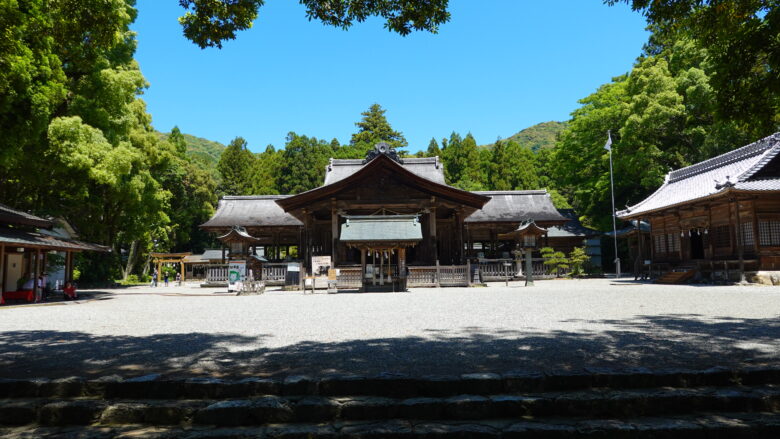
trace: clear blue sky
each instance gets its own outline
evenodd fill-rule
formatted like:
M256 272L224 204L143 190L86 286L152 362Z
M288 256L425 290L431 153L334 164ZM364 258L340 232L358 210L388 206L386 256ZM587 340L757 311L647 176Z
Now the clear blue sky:
M167 132L176 124L184 132L225 143L237 136L245 137L253 151L263 151L268 143L281 148L288 131L347 143L362 112L375 102L382 105L392 126L405 134L412 152L426 148L431 136L440 139L454 131L473 134L479 144L490 143L539 122L568 119L580 100L613 77L628 71L648 38L643 17L624 6L607 7L599 0L450 0L451 21L441 27L439 34L417 33L404 37L386 31L381 20L373 19L345 31L306 20L304 8L294 0L268 0L254 26L220 48L202 50L184 38L176 18L183 13L176 0L138 0L139 17L133 27L138 34L137 61L151 86L144 95L156 129Z

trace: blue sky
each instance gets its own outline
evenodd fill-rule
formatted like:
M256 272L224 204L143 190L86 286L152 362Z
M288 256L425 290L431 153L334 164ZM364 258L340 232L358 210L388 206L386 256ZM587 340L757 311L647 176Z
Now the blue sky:
M612 78L628 71L648 38L643 17L624 6L607 7L599 0L450 0L451 21L442 26L438 34L415 33L405 38L384 29L382 20L373 19L345 31L306 20L304 8L294 0L267 0L252 28L218 49L202 50L184 38L176 18L183 13L176 0L138 0L139 17L133 27L138 34L137 60L151 85L144 95L156 129L167 132L176 124L184 132L225 143L237 136L246 138L252 151L260 152L269 144L282 148L288 131L347 143L362 112L375 102L382 105L391 124L408 138L410 152L426 148L431 136L440 139L454 131L473 134L479 144L489 143L537 123L552 120L567 120L581 99Z

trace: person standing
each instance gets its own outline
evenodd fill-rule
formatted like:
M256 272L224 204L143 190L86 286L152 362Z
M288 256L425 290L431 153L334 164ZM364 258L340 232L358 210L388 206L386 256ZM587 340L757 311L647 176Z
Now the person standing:
M157 287L158 277L158 272L155 268L152 275L152 282L151 286L153 287Z
M163 274L164 284L164 286L167 287L169 286L169 275L167 271Z
M176 276L176 280L177 286L181 286L181 274L177 272Z

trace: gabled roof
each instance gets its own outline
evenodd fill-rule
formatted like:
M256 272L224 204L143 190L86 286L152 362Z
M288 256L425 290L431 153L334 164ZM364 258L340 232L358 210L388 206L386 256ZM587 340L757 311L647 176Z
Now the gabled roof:
M331 196L343 190L352 188L364 178L371 178L383 170L388 170L395 176L403 180L409 185L438 197L451 200L475 209L481 209L490 199L480 194L461 190L423 177L412 172L385 154L380 154L352 174L330 184L289 197L276 199L276 203L287 212L300 208L317 201Z
M401 166L416 175L440 184L446 184L444 174L443 167L438 157L431 157L429 158L404 158ZM325 186L338 182L352 175L361 169L364 165L363 160L359 159L331 159L326 168L326 172L324 182Z
M0 204L0 224L23 225L44 228L50 228L54 226L53 222L33 215L23 211L18 210L2 204Z
M542 228L537 225L534 221L530 221L520 225L516 230L506 233L498 235L498 238L504 240L512 240L510 239L518 240L526 236L541 236L547 233L547 229Z
M341 227L340 240L347 243L370 242L414 242L422 240L422 236L421 225L416 215L377 215L375 216L350 216L346 217L346 221Z
M547 237L552 238L585 237L600 235L602 232L585 227L580 223L579 218L574 209L557 209L561 215L568 219L568 220L564 225L549 227Z
M483 206L481 210L475 212L465 219L465 223L490 222L521 222L532 221L541 222L564 223L569 220L562 216L554 206L550 197L546 190L526 190L522 191L481 191L473 193L490 197L490 201Z
M37 232L32 232L16 229L0 228L0 243L9 246L14 246L30 248L38 248L47 250L70 251L89 251L110 252L110 248L105 246L69 239L54 236Z
M731 190L742 191L780 191L780 175L777 171L780 152L780 133L776 133L761 140L718 156L684 168L670 172L666 177L662 186L640 203L618 212L620 218L632 218L689 202L717 196Z
M252 236L248 233L244 227L238 226L233 226L229 232L221 236L218 236L217 239L222 242L244 242L255 243L261 241L257 238Z
M289 197L288 195L257 195L255 196L225 196L220 200L215 214L205 223L199 227L204 228L217 228L232 227L236 225L245 227L260 226L302 226L301 222L291 215L284 212L275 201Z

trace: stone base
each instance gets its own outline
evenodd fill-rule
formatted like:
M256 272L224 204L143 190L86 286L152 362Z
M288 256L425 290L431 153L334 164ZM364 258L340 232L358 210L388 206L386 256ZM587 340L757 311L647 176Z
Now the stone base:
M776 286L780 285L780 271L759 271L754 273L747 273L747 279L752 283L762 284L763 285Z

